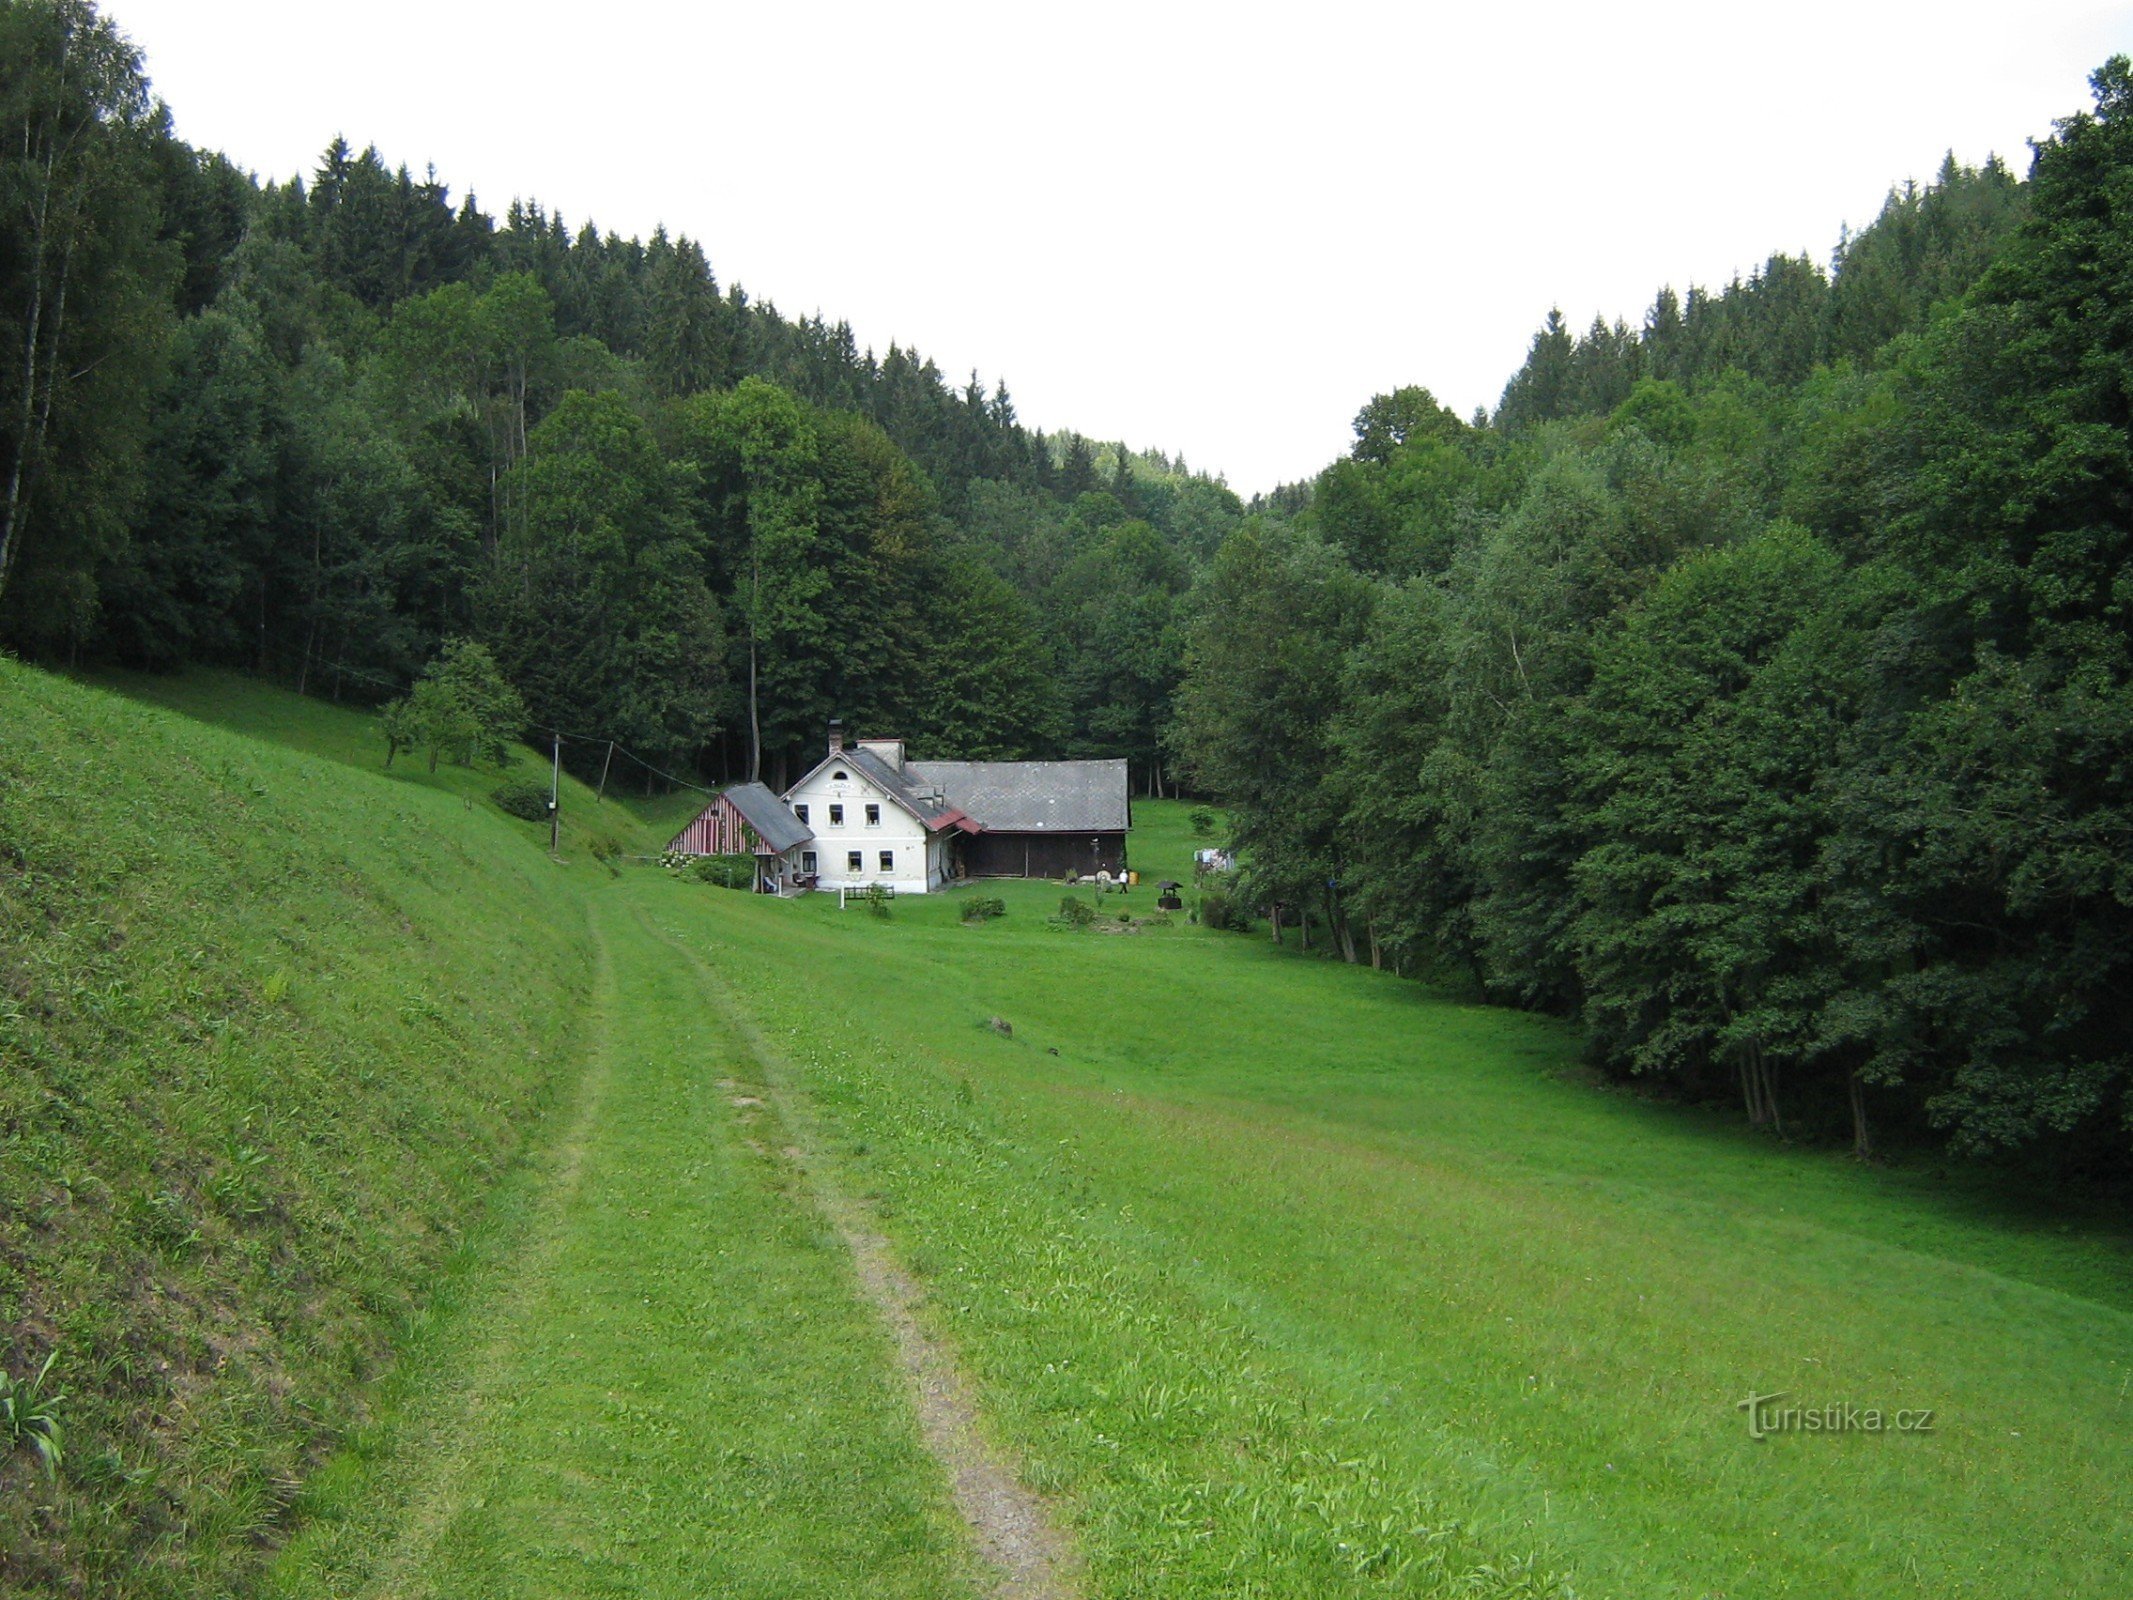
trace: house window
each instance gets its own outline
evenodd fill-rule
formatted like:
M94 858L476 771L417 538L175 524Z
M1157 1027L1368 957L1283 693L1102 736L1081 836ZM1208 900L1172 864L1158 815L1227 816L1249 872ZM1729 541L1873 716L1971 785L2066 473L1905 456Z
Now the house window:
M861 851L854 850L847 853L848 871L855 874L863 871L863 855Z
M831 804L829 808L829 821L831 826L841 826L843 822L843 806L839 804Z
M817 854L813 851L803 851L801 858L801 867L804 874L812 876L818 873Z
M879 803L870 803L865 806L865 814L866 824L871 827L879 826L881 819Z
M832 776L832 780L836 782L843 782L847 781L848 775L844 770L836 770Z
M808 823L809 817L808 805L802 803L794 806L793 811L798 821L804 825Z
M880 870L885 873L894 873L894 850L884 850L879 853Z

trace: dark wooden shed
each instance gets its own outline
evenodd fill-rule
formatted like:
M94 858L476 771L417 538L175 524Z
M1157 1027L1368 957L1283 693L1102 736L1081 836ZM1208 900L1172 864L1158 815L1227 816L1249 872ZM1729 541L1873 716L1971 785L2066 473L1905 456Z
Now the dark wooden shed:
M1126 870L1130 804L1127 765L1123 760L1076 761L912 762L905 766L910 781L929 787L944 803L965 813L979 828L958 841L958 860L967 876L1051 878L1107 871L1117 876Z

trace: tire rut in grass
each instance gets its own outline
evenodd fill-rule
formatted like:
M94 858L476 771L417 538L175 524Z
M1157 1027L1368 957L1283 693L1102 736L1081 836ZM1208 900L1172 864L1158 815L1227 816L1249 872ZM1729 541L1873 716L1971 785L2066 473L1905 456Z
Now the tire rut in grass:
M422 1581L445 1528L463 1510L464 1484L473 1437L471 1421L494 1395L492 1380L517 1340L543 1266L560 1250L569 1209L580 1190L588 1151L609 1087L612 1063L595 1040L575 1090L576 1102L560 1140L544 1156L552 1168L526 1242L511 1267L510 1289L500 1308L492 1310L453 1415L425 1418L425 1430L432 1436L416 1490L407 1497L413 1512L380 1555L361 1593L379 1599L429 1592ZM596 927L597 983L603 1006L611 1004L613 977L609 952Z
M1068 1578L1068 1546L1038 1496L1023 1484L1006 1458L981 1432L975 1393L951 1351L920 1324L916 1313L924 1297L921 1287L897 1262L887 1240L867 1225L863 1214L816 1175L802 1150L789 1147L785 1153L807 1176L816 1198L851 1252L861 1288L890 1332L899 1362L911 1383L925 1444L949 1476L956 1505L973 1532L981 1555L997 1576L994 1592L1005 1600L1063 1600L1077 1592Z
M850 1251L861 1290L888 1332L899 1364L911 1386L924 1443L949 1478L953 1499L989 1569L996 1600L1076 1600L1076 1553L1039 1495L1022 1482L1008 1456L983 1433L975 1389L946 1342L925 1328L917 1313L925 1298L923 1287L899 1263L890 1244L873 1226L863 1207L844 1193L818 1161L798 1142L786 1144L782 1153L800 1175L815 1203ZM721 1080L719 1086L744 1119L759 1109L774 1115L795 1142L806 1138L805 1125L773 1071L771 1048L708 965L660 930L653 930L694 965L732 1031L755 1063L760 1084Z

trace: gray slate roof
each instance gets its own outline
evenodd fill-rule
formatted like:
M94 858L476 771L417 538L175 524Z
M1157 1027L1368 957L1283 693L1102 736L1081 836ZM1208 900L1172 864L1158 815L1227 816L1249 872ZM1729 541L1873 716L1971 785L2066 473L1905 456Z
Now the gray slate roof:
M931 824L947 807L935 802L924 780L914 781L915 766L907 761L902 774L874 753L854 746L841 751L837 759L850 767L860 771L911 811L924 823Z
M1128 779L1125 759L1052 761L906 762L904 772L907 787L944 794L947 806L963 811L989 832L1123 832L1128 826Z
M779 854L816 838L812 832L775 793L758 781L733 785L724 791L724 797L774 853Z

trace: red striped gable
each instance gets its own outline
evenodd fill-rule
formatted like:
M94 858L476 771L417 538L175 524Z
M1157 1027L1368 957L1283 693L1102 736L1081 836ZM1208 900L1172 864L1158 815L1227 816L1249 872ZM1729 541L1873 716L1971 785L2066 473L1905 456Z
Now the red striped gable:
M725 796L719 796L666 846L669 852L691 855L773 854Z

